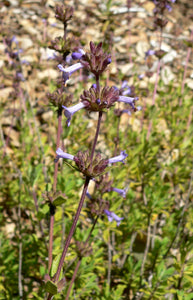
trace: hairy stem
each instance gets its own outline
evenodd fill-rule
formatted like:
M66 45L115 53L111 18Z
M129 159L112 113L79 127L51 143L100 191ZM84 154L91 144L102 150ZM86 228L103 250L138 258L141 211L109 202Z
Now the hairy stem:
M102 111L100 111L98 116L98 120L97 127L94 140L92 148L91 155L90 160L91 158L91 163L92 165L92 161L93 159L94 153L96 146L98 138L100 127L102 116Z
M86 177L84 186L81 197L77 211L72 225L68 236L66 240L66 241L62 254L58 267L57 271L55 275L55 281L57 282L59 278L60 274L64 261L67 251L69 246L77 224L80 214L84 201L88 187L90 179L89 177Z
M74 271L73 276L71 280L70 284L68 288L67 294L65 300L68 300L69 298L70 293L72 288L72 286L74 282L79 268L82 260L82 258L80 258L77 263L76 267ZM86 240L84 244L84 245L86 249L87 244L94 229L96 224L99 217L98 215L94 222L92 227Z
M48 258L49 256L48 264L48 268L49 272L50 272L52 264L52 257L53 241L53 237L54 219L54 212L50 217L49 235L49 249ZM58 148L60 144L60 140L62 129L62 111L60 108L58 111L58 126L57 135L56 148ZM58 167L58 162L55 163L54 172L54 176L53 189L53 193L56 192L57 181Z

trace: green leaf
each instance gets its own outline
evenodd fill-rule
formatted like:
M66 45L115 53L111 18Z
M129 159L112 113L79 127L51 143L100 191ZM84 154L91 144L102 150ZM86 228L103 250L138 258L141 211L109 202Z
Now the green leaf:
M51 281L47 281L45 285L45 288L46 292L51 293L49 294L56 295L57 293L57 286Z
M66 200L63 196L59 195L58 197L54 199L53 204L55 206L59 206L66 202Z
M61 256L61 254L60 254L56 256L53 261L52 264L50 276L53 277L57 271L57 270Z

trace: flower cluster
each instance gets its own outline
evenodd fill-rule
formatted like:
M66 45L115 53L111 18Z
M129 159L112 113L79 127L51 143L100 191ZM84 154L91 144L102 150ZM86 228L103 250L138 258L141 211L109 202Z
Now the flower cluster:
M70 20L72 18L74 10L73 7L69 6L65 8L64 7L63 5L57 5L56 3L55 11L55 15L56 19L57 19L64 23L64 24Z
M117 90L113 87L109 88L110 87L105 87L100 90L99 91L94 83L91 88L87 91L85 90L81 96L80 97L81 100L87 110L92 111L102 111L111 107L115 102L119 100L119 94Z
M69 159L75 161L76 164L80 172L84 174L86 176L90 178L93 178L98 176L102 174L109 163L110 164L118 162L123 162L124 164L124 161L128 155L124 152L126 151L121 151L120 155L114 157L109 159L102 159L100 154L99 153L95 155L93 160L91 160L89 151L84 151L86 152L79 151L76 156L63 152L59 147L56 151L57 156L55 160L55 163L60 158Z
M136 107L135 103L138 99L138 97L119 96L118 90L113 87L109 88L108 87L104 87L101 91L102 92L98 92L96 88L92 86L89 90L90 91L84 91L80 98L82 102L79 103L73 106L68 108L65 106L62 107L65 109L64 114L67 118L67 126L70 126L71 120L73 115L78 111L83 108L84 108L89 111L102 111L110 107L116 102L123 102L130 105L131 109L134 111L140 110L141 108L140 106ZM126 110L123 112L128 112L130 115L130 110Z
M92 42L90 42L90 51L86 53L81 57L80 61L86 69L92 73L96 76L98 76L102 74L105 70L107 66L111 63L111 55L103 51L102 46L102 42L101 42L97 45L96 45Z

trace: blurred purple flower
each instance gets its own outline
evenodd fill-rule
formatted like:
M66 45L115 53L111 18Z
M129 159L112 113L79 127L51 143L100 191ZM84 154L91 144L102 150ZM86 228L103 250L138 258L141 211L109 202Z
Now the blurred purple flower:
M63 73L63 78L65 83L68 80L72 73L73 73L82 68L83 68L83 65L81 63L77 63L73 65L66 68L63 67L62 64L59 64L58 67Z
M83 49L78 49L78 51L77 52L73 52L72 54L72 58L73 60L77 60L81 58L85 53Z
M19 81L25 81L25 79L22 73L20 72L16 72L16 79Z
M65 109L64 114L66 116L67 120L66 122L68 127L70 126L71 119L74 113L75 113L79 110L85 107L85 105L81 102L73 106L68 108L64 106L61 106Z
M74 160L74 156L70 154L63 152L64 151L60 148L59 147L56 151L57 157L58 158L56 159L61 158L67 159Z
M117 222L117 226L119 226L121 221L125 218L121 218L117 216L114 212L110 212L109 210L105 209L104 212L107 216L110 223L111 222L114 220Z
M145 58L147 58L147 57L155 54L155 51L150 49L149 50L145 52Z
M119 96L118 102L123 102L128 104L135 110L134 100L135 101L136 101L140 98L136 97L135 98L133 97Z
M139 74L141 75L138 75L139 80L142 80L144 78L144 74Z
M172 7L168 4L165 5L165 6L168 10L170 13L172 11Z
M116 192L119 193L124 199L126 196L127 188L123 189L113 188L111 190Z
M115 156L115 157L109 159L108 162L109 164L119 162L123 162L123 164L125 159L128 155L124 152L126 151L121 151L120 155L119 156Z
M95 89L97 88L97 86L95 82L94 85L93 83L91 87Z

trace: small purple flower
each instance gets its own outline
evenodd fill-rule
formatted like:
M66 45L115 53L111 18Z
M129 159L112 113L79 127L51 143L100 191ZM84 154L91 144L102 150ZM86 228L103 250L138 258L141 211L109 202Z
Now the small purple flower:
M66 121L68 128L70 125L71 119L74 113L75 113L79 110L85 107L85 106L86 105L81 102L73 106L68 108L64 106L61 106L65 109L64 114L67 118L67 121Z
M109 164L119 162L123 162L123 164L125 159L128 155L124 152L126 151L121 151L120 155L118 156L116 156L108 160L108 162Z
M72 58L73 60L77 60L81 58L85 53L84 50L80 49L78 49L78 52L73 52L72 54Z
M136 101L140 98L136 97L135 98L133 97L119 96L118 102L123 102L128 104L135 110L134 100L135 101Z
M109 56L109 58L107 58L106 63L109 64L113 61L112 60Z
M25 81L25 79L22 73L20 72L16 72L16 79L19 81Z
M127 188L123 189L113 188L111 190L116 192L119 193L124 199L126 196Z
M147 57L155 54L155 51L150 49L151 50L146 51L145 54L145 58L147 58Z
M119 226L121 221L125 218L121 218L117 216L114 212L110 212L109 210L105 209L104 212L107 216L110 223L111 222L114 220L117 222L117 226Z
M74 160L74 156L70 154L63 152L64 151L60 148L59 148L56 150L57 158L62 158L67 159Z
M122 94L123 96L131 94L131 89L128 85L127 89L122 92Z
M13 36L11 40L11 42L16 42L14 43L18 44L18 40L17 40L16 36Z
M93 83L91 87L95 89L97 88L97 86L95 82L94 85Z
M144 78L144 74L139 74L141 75L138 75L139 80L142 80Z
M122 83L121 88L124 89L127 87L128 87L128 83L125 79Z
M64 68L62 64L59 64L58 67L63 73L63 78L65 83L68 80L72 73L73 73L82 68L83 68L83 65L81 63L77 63L73 65L66 68Z
M172 11L172 7L168 4L165 5L165 6L168 10L170 13Z

